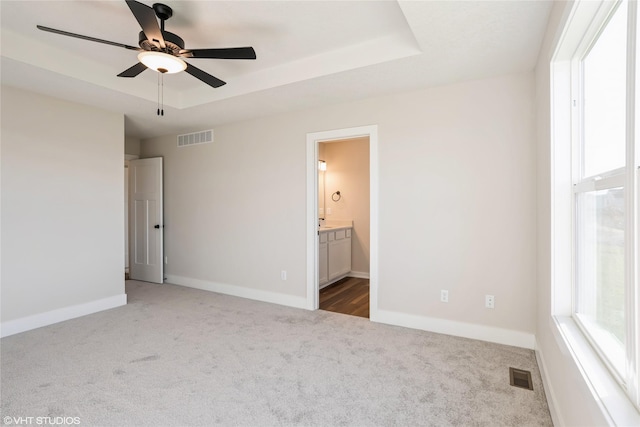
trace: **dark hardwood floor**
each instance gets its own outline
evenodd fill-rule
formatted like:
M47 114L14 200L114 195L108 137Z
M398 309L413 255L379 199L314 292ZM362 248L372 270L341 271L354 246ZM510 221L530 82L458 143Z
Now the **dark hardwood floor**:
M321 289L319 293L320 303L320 309L335 312L367 318L369 318L369 280L365 279L346 277L331 285Z

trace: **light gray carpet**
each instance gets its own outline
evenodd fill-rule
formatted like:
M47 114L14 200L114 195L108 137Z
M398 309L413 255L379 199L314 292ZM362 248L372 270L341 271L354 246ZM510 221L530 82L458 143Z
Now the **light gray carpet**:
M127 281L129 305L9 337L1 340L1 416L79 417L83 426L161 426L194 425L261 426L279 425L324 426L401 426L434 425L513 426L552 425L533 351L523 349L374 323L366 319L321 311L311 312L180 287ZM534 392L509 386L509 366L533 371Z

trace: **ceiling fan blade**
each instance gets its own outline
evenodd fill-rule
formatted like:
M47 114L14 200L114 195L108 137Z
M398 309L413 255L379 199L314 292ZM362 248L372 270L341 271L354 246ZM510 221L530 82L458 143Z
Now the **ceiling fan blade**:
M215 88L222 86L227 83L217 78L194 66L188 63L187 62L186 72L202 81L207 84Z
M141 48L132 46L110 41L82 35L60 30L55 29L39 25L37 25L37 28L43 31L49 32L62 35L100 43L120 47L131 50L140 51L144 51Z
M235 47L237 48L200 49L186 50L181 52L181 56L193 58L224 59L237 59L256 60L256 55L255 50L251 47Z
M165 49L166 47L164 39L153 8L133 0L125 0L131 11L141 27L148 40L153 43L159 45L160 48Z
M119 77L128 77L130 78L135 77L148 68L143 64L139 62L133 66L124 71L117 75Z

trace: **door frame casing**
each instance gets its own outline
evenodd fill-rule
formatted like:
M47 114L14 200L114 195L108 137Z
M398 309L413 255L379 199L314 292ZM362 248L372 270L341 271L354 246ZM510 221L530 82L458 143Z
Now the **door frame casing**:
M127 256L125 268L125 273L129 273L129 267L131 263L131 255L130 244L131 240L130 231L131 230L130 223L131 218L129 214L130 202L129 175L129 161L139 159L139 155L125 154L124 157L124 165L126 173L125 192L126 199L125 201L126 205L125 208L125 242L126 256Z
M321 142L362 137L369 137L370 172L370 321L376 321L378 308L378 193L379 189L378 180L378 125L373 125L318 132L307 133L306 149L307 153L307 267L307 309L316 311L319 307L318 250L318 146Z

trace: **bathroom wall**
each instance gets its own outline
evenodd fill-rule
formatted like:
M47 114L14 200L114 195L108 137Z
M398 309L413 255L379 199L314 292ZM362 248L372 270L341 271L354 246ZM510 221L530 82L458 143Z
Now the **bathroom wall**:
M319 170L318 173L318 218L325 218L326 213L324 212L326 202L325 197L325 182L324 177L325 172ZM325 160L325 144L320 143L322 144L318 144L318 160Z
M328 222L332 220L353 220L354 227L352 237L352 272L359 276L369 276L370 226L369 152L369 141L368 137L328 142L319 144L323 149L323 159L327 162L325 198L326 208L325 217ZM339 190L341 194L339 201L332 201L332 194Z

